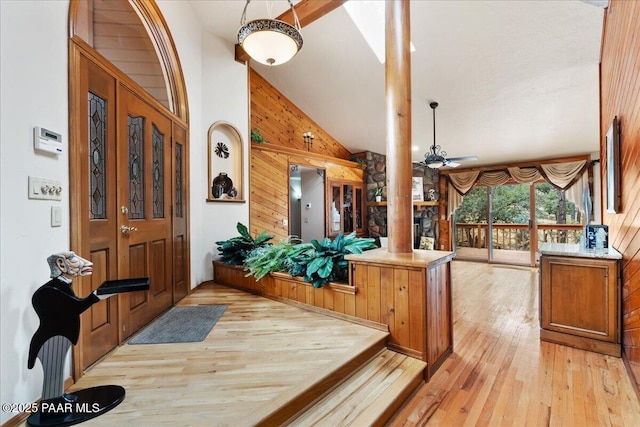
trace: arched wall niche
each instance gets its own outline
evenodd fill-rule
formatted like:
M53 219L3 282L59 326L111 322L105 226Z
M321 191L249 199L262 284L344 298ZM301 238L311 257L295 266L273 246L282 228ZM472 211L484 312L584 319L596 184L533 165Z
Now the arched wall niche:
M225 121L217 121L210 126L208 133L208 186L207 202L234 202L245 203L244 169L244 145L242 135L234 125ZM229 192L230 187L234 188L236 192Z
M71 0L69 16L69 34L71 39L81 45L86 45L101 55L149 93L156 100L184 122L188 124L188 104L186 90L181 67L174 43L165 21L155 1L151 0Z

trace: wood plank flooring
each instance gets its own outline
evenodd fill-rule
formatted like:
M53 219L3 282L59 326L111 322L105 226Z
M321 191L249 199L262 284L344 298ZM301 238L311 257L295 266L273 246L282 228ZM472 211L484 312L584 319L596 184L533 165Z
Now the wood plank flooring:
M276 403L290 398L290 392L311 394L317 381L329 371L334 371L355 353L384 341L385 333L217 285L202 285L179 305L224 304L230 306L204 342L173 345L124 345L93 367L72 389L105 384L123 385L127 391L125 401L112 411L88 423L94 426L250 426L268 419ZM454 317L454 352L427 384L423 384L388 425L394 426L640 426L640 404L633 390L621 359L539 341L537 269L455 261L453 265ZM342 424L329 414L326 425L332 427Z
M272 409L302 393L309 393L307 387L325 379L326 375L365 349L372 348L372 354L366 357L363 363L382 349L388 333L322 315L218 285L208 284L200 287L178 305L225 304L229 306L203 343L123 345L88 371L71 390L106 384L122 385L126 390L126 398L119 406L89 423L98 426L253 426L269 418Z
M290 427L374 425L380 426L394 414L408 396L423 382L423 373L427 363L420 360L385 349L378 355L356 372L346 381L318 401L313 406L290 423Z
M543 425L564 426L640 426L640 404L630 382L621 359L539 341L538 292L537 270L524 267L513 267L459 261L453 263L454 319L454 353L444 363L428 384L424 384L390 423L391 426L533 426Z

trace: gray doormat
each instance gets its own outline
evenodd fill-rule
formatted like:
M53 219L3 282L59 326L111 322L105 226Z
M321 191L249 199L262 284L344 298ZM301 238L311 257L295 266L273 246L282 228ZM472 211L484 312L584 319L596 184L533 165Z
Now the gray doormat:
M145 328L137 335L129 341L129 344L146 344L169 343L199 342L204 340L226 309L226 305L201 305L197 306L177 306L172 308L158 318Z

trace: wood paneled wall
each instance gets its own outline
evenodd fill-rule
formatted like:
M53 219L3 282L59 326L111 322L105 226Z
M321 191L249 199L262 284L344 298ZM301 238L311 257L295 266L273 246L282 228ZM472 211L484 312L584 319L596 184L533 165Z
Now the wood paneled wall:
M288 225L283 225L283 220L288 220L289 214L288 210L289 202L288 155L279 153L252 149L250 162L251 166L250 177L250 231L253 236L265 231L275 236L274 243L286 238L288 234Z
M169 109L168 93L164 77L157 54L147 32L140 19L126 0L93 0L88 4L92 4L93 32L92 37L93 47L165 106Z
M301 150L347 160L351 157L351 153L335 139L325 131L287 98L254 70L250 68L251 116L251 129L258 128L265 139L270 144ZM315 136L312 147L309 151L303 141L302 133L311 131Z
M623 254L622 271L622 294L623 338L624 356L634 378L637 390L640 390L640 24L640 2L634 1L610 0L609 6L606 12L601 55L601 123L600 131L601 139L600 155L601 159L601 178L603 183L602 202L606 207L606 153L604 138L614 116L618 116L621 123L620 168L621 176L622 210L619 214L603 213L603 222L609 226L610 235L609 242Z
M251 149L250 176L250 232L255 235L265 231L275 236L275 243L289 235L288 225L284 225L283 220L289 220L289 168L291 164L311 166L325 170L325 180L336 179L351 181L362 182L364 171L357 167L358 163L320 156L312 157L306 153L267 144L253 144Z

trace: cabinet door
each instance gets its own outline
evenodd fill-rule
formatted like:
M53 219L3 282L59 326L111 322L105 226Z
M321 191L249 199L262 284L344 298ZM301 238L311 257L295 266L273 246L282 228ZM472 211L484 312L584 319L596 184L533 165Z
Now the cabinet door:
M616 261L543 256L541 262L541 279L542 285L541 300L542 328L558 332L612 342L617 342L617 301L618 297Z
M343 214L342 218L343 222L343 226L342 229L344 234L348 234L354 231L355 227L354 218L354 189L353 185L349 184L345 184L342 186L343 200Z
M364 214L364 185L358 182L342 181L330 181L328 186L327 197L327 227L329 236L334 237L340 233L347 234L355 231L359 237L365 233Z
M330 182L329 186L329 190L327 193L328 197L327 218L327 225L328 235L332 237L337 235L343 230L342 223L342 209L343 201L342 184L338 182Z
M353 212L354 218L355 230L358 236L363 236L365 232L364 219L364 190L363 186L354 186Z

